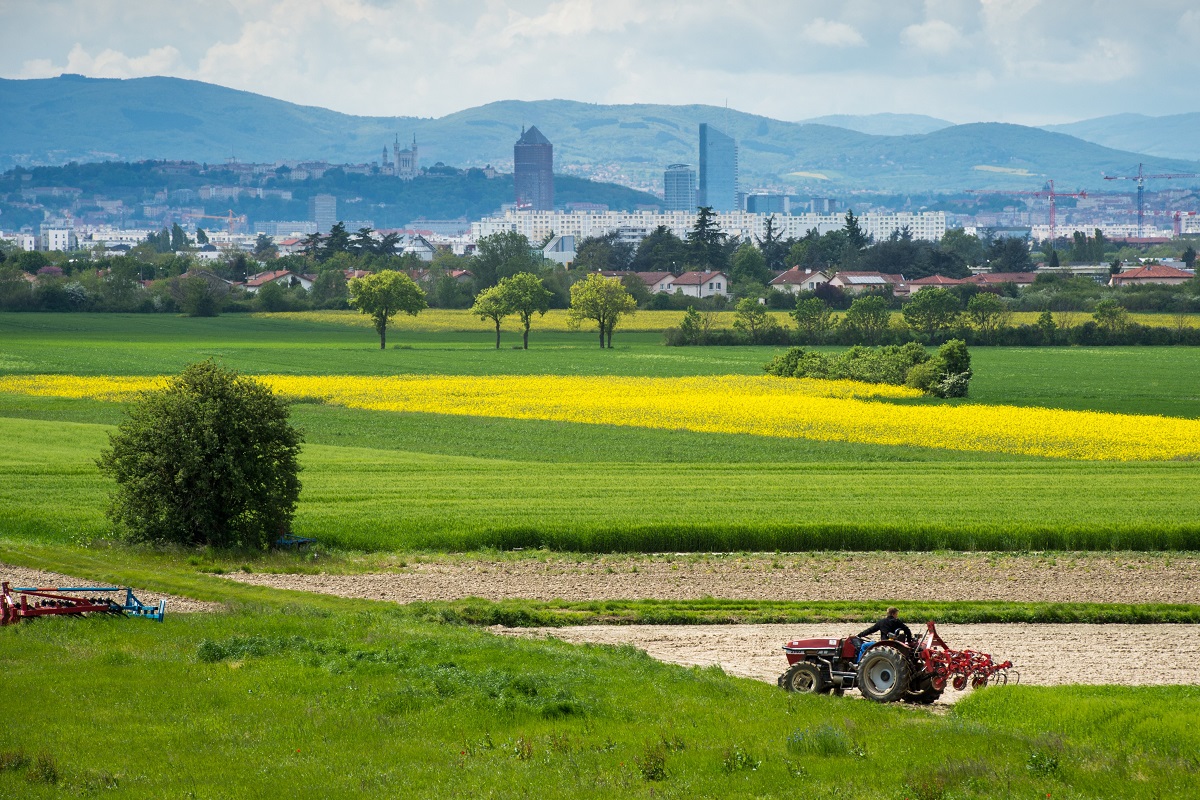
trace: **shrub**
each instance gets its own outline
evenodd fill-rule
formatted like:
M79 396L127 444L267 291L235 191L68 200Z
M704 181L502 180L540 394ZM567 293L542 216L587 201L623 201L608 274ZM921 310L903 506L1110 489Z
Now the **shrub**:
M932 358L920 344L910 342L904 345L891 345L875 348L855 346L838 355L828 356L799 347L791 348L764 366L766 373L782 377L840 379L908 386L938 397L966 397L971 376L970 355L963 340L952 340L941 346Z
M288 406L263 385L207 361L189 366L164 389L145 393L113 435L97 463L101 470L118 482L112 498L108 514L130 540L157 543L265 548L289 528L300 489L298 456L302 436L288 422Z

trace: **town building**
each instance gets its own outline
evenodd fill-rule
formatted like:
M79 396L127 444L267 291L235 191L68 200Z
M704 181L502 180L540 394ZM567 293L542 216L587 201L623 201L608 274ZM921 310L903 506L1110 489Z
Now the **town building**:
M778 291L794 295L804 291L815 291L820 286L829 282L829 277L824 271L816 271L804 270L798 267L793 267L777 276L767 284Z
M310 197L308 204L310 219L316 223L318 233L328 233L337 222L337 200L335 196L326 194L318 194Z
M696 172L687 164L672 164L664 171L664 203L666 211L677 211L694 212L697 206Z
M553 156L553 145L535 126L522 130L522 134L514 146L514 177L515 199L518 208L539 211L551 211L554 207Z
M1179 285L1195 278L1194 272L1160 264L1147 264L1142 266L1111 275L1110 286L1130 286L1156 284L1161 285Z
M707 123L699 123L699 185L697 195L697 205L710 207L719 212L730 212L740 210L738 194L738 148L734 139Z

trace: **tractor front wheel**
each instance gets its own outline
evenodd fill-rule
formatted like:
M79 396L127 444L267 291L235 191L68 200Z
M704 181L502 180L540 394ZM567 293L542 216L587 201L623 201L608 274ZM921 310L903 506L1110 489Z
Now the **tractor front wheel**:
M790 692L822 694L828 692L831 687L823 678L819 669L816 665L808 662L799 662L790 666L788 670L779 678L778 683L781 687Z
M910 665L902 653L890 646L876 646L867 651L860 661L858 673L858 684L864 697L879 702L894 702L903 699L909 688L911 677Z

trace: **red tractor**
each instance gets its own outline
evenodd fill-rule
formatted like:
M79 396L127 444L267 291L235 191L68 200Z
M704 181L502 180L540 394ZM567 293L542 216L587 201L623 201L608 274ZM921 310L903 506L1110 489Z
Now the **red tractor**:
M996 662L991 655L968 650L960 651L951 650L937 633L934 622L929 620L926 632L918 639L887 638L878 641L852 636L841 639L808 639L789 642L783 647L790 666L777 681L786 691L841 694L847 689L858 688L866 698L880 702L901 701L928 704L938 700L948 684L961 691L969 685L978 688L993 683L1008 684L1012 661ZM1013 673L1014 682L1019 681L1019 674Z

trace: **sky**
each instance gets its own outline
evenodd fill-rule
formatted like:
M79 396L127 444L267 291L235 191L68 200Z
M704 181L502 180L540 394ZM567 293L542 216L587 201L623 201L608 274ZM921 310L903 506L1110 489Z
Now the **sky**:
M1194 77L1200 73L1200 6L1193 0L858 0L837 3L808 0L150 0L0 0L0 78L45 78L68 72L94 77L126 78L159 75L194 79L357 115L435 117L498 100L568 99L603 104L649 103L722 105L792 122L830 114L912 113L929 115L957 123L980 121L1051 124L1125 112L1159 115L1200 111Z

